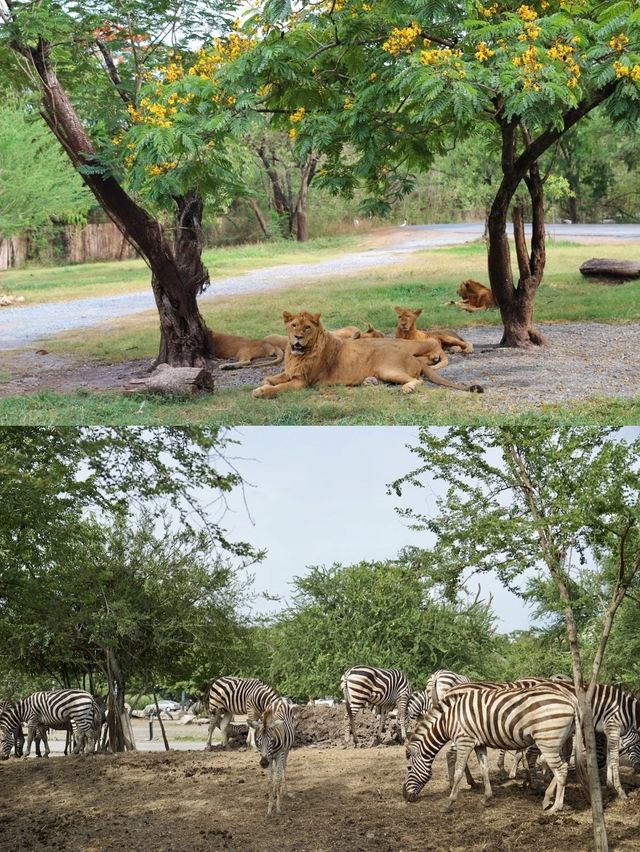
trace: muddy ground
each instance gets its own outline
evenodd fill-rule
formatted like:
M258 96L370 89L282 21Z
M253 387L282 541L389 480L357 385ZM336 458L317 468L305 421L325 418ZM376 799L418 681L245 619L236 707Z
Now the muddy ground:
M249 852L276 849L286 852L358 852L447 851L488 852L492 850L587 850L591 848L590 811L574 783L569 785L564 813L552 818L542 816L542 795L523 788L523 780L494 782L494 800L483 808L479 791L464 790L453 814L442 813L448 790L444 755L437 757L433 779L416 804L405 804L401 792L405 766L404 749L398 746L359 749L304 746L290 752L288 780L291 797L284 802L282 816L266 817L267 779L254 753L245 750L160 752L18 761L14 758L0 765L0 850L63 850L67 852L102 852L125 849L140 852L201 852L226 849ZM607 796L606 813L611 850L622 852L640 848L640 793L629 770L623 768L623 782L631 793L624 803ZM494 754L492 778L496 779Z

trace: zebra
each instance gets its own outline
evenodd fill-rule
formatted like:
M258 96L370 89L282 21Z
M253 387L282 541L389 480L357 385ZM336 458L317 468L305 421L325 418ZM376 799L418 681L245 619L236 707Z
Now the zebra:
M553 814L562 808L568 767L562 753L563 747L575 728L578 718L578 708L575 696L554 684L522 688L506 688L470 683L452 688L442 701L439 709L434 709L421 721L409 740L407 747L408 768L402 795L407 801L414 802L431 777L434 758L447 741L452 740L456 746L455 769L452 761L448 760L450 779L452 785L447 809L451 809L457 798L462 777L470 752L475 748L483 775L485 802L492 796L486 751L487 747L520 750L534 741L554 775L544 796L543 809ZM585 784L584 759L581 738L577 736L576 766L581 783Z
M278 697L277 692L271 687L257 679L246 679L233 676L223 676L214 681L211 685L208 698L210 722L208 732L207 750L213 749L212 738L215 727L220 726L222 741L222 748L226 748L228 741L227 728L234 714L246 714L249 722L257 720L272 700ZM248 738L249 744L253 746L254 738L253 727L249 724L249 733Z
M349 741L349 732L351 733L355 748L358 744L354 723L354 713L368 704L379 711L379 718L375 741L379 742L384 728L386 713L397 706L402 742L407 738L406 728L407 706L412 693L411 685L406 675L399 669L378 668L365 665L357 665L345 671L341 679L341 687L344 695L346 709L345 742Z
M27 745L23 756L28 758L34 737L40 733L45 747L45 758L50 754L46 733L46 728L65 728L70 724L75 740L73 753L93 751L97 737L96 726L96 704L90 692L77 689L65 689L65 690L37 692L16 702L6 702L0 716L0 759L8 759L14 741L22 740L22 723L27 725Z
M249 726L254 731L256 745L260 753L260 766L264 769L268 768L270 787L267 815L270 816L275 801L277 814L281 813L280 801L283 794L287 796L286 783L286 766L289 752L294 743L295 725L292 708L284 698L276 698L265 709L258 720L249 720Z
M469 683L470 679L464 675L448 670L441 669L433 673L427 681L425 692L428 696L433 707L438 708L443 698L451 688L460 684Z

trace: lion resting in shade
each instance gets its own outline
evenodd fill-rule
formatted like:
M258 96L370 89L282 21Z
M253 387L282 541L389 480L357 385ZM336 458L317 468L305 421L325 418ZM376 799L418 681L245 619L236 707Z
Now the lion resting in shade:
M490 289L475 280L469 279L461 283L457 291L462 300L449 303L460 307L469 312L482 310L486 310L497 307L494 296Z
M443 350L455 348L467 354L473 352L473 345L462 338L453 331L446 329L437 329L421 330L416 325L418 317L422 314L422 309L411 309L397 307L393 308L398 317L395 335L398 340L422 340L435 339L441 347L442 353L438 367L446 366L448 358Z
M451 382L438 376L431 366L441 358L441 350L437 341L429 340L412 342L374 339L344 340L326 330L320 320L320 314L312 314L304 311L297 314L283 313L288 339L283 372L265 379L264 383L252 392L256 398L270 398L286 391L305 388L317 384L329 385L336 384L351 386L359 385L372 378L401 385L403 393L412 393L420 383L422 375L435 384L460 390L483 392L479 385L468 387Z
M284 358L284 349L286 345L287 339L280 335L272 335L261 340L212 331L210 333L212 338L214 357L220 359L235 359L233 362L221 365L222 370L237 369L250 366L271 366L281 363Z

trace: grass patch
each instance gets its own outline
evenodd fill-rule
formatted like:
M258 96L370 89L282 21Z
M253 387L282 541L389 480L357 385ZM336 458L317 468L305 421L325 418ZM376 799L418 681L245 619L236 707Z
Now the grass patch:
M30 266L25 268L0 272L0 292L24 296L28 305L90 297L122 294L150 288L150 272L144 261L137 259L118 262L105 262L49 267ZM366 238L347 236L315 239L303 244L286 241L216 249L205 251L203 257L212 280L246 272L257 268L285 264L312 262L366 245Z
M313 389L287 394L272 400L253 400L248 388L220 390L214 394L191 400L122 395L117 393L94 393L78 392L66 395L51 393L17 397L0 398L0 424L56 426L99 425L179 425L186 423L228 426L241 425L423 425L494 425L505 423L547 422L551 424L590 424L627 425L640 422L640 400L594 399L579 403L547 405L521 413L503 413L494 409L491 402L482 396L441 390L426 385L413 395L405 396L398 390L386 387L332 388Z

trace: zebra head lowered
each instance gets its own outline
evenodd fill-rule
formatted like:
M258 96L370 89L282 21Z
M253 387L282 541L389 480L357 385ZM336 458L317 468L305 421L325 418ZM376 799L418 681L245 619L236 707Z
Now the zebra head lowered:
M426 783L431 779L433 762L438 753L450 738L446 722L446 716L436 711L431 711L426 717L421 720L416 729L407 739L406 754L408 762L405 782L403 786L403 797L408 802L415 802Z
M270 815L275 801L277 814L281 812L280 803L281 795L286 792L286 780L285 776L288 753L294 742L294 719L292 710L288 703L282 698L278 698L268 705L258 720L248 719L249 726L254 729L256 746L260 753L260 767L269 769L270 789L267 814Z

